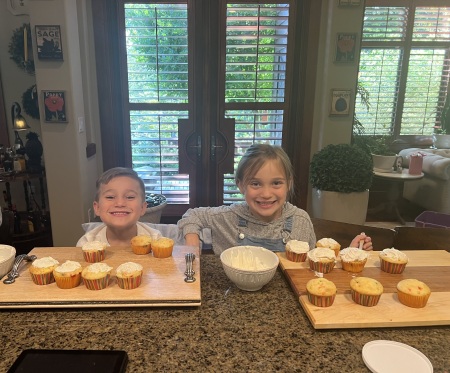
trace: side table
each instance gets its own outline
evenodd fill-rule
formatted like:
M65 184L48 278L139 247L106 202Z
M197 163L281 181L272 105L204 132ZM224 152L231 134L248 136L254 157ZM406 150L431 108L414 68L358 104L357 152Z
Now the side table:
M394 212L399 222L403 225L405 225L405 221L401 215L399 209L399 204L402 198L403 194L403 187L405 182L420 179L424 177L423 173L415 175L409 174L409 169L404 168L401 173L399 172L382 172L374 171L374 176L389 182L389 187L388 191L387 202L383 205L381 207L386 209L389 212Z

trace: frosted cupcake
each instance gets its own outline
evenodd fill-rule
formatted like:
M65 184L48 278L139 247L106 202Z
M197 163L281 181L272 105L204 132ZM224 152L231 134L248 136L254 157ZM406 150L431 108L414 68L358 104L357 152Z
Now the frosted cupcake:
M291 261L296 262L303 262L306 260L307 254L310 248L308 242L301 241L295 240L291 240L287 242L285 246L285 250L286 258Z
M99 241L92 241L84 244L82 247L83 256L85 261L90 263L94 263L103 261L105 258L105 250L107 246L107 244Z
M401 281L397 285L397 293L399 301L403 304L409 307L417 308L421 308L425 307L431 294L430 288L424 283L416 279L406 279Z
M143 268L140 264L132 262L127 262L120 265L116 270L116 276L118 284L120 288L129 290L139 287L142 281L143 272Z
M380 263L381 270L388 273L395 274L401 274L404 270L408 262L408 257L402 252L393 248L387 248L379 253Z
M90 265L83 269L82 273L82 277L85 285L87 289L92 290L99 290L103 289L107 287L109 282L111 272L113 268L105 263L95 263Z
M335 255L337 258L340 252L341 245L335 240L331 238L322 238L316 242L316 247L322 247L332 249L335 253Z
M307 291L309 300L313 305L321 307L328 307L332 305L335 299L337 289L334 283L324 278L315 278L310 280L309 280L306 286Z
M331 272L335 265L335 259L336 261L335 253L333 250L326 248L319 247L309 251L307 254L310 269L322 273L327 273Z
M53 271L53 273L57 286L62 289L70 289L78 286L81 282L81 276L82 268L79 262L72 261L68 260L62 264L56 267Z
M57 260L51 257L44 257L39 259L34 260L32 264L29 269L31 276L33 282L38 285L46 285L55 282L53 271L59 264Z
M152 246L153 256L157 258L166 258L171 256L172 254L173 249L174 245L174 240L164 237L162 237L152 242Z
M357 273L362 271L367 261L369 254L363 250L356 248L352 247L348 247L340 251L340 256L343 269L349 272Z
M366 277L357 277L350 280L351 294L352 298L354 302L363 306L371 307L377 305L384 290L382 284L378 281L374 279Z
M133 237L131 240L131 246L133 253L137 254L138 255L145 255L151 252L152 248L152 239L150 236L144 235L140 235Z

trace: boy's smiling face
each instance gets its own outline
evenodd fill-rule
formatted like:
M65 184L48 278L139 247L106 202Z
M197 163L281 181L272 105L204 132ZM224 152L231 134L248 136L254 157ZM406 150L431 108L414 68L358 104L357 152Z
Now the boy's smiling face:
M114 177L109 183L100 185L98 201L95 201L93 205L95 213L109 227L117 229L123 229L132 227L146 211L147 203L142 200L142 193L139 182L127 176Z

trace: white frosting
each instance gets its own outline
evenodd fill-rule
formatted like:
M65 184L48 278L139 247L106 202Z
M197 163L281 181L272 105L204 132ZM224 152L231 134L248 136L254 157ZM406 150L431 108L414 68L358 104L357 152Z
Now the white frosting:
M141 271L143 270L143 266L137 263L131 262L127 262L122 264L116 269L116 273L120 275L123 274L128 274L137 271Z
M103 273L108 272L113 269L113 268L109 266L105 263L95 263L86 267L86 271L90 273Z
M42 257L44 258L37 259L33 261L32 265L37 268L46 268L54 266L59 264L59 262L55 259L51 257Z
M299 254L303 253L308 252L310 248L308 242L295 240L291 240L287 242L286 247L289 250L295 253Z
M333 250L328 248L318 247L308 252L308 258L316 262L322 259L334 259L336 258L335 253Z
M395 249L396 248L387 248L378 254L382 257L390 258L391 259L397 261L408 261L408 259L407 255L400 251Z
M335 240L331 238L323 238L318 241L323 247L334 247L335 245L339 245L339 243Z
M82 250L86 251L99 250L104 250L106 245L103 242L99 241L92 241L86 243L82 246Z
M343 249L340 251L340 255L341 259L342 260L346 262L361 261L366 260L369 256L367 252L358 248L353 247L350 247Z
M58 266L55 270L60 273L65 273L72 272L76 270L81 268L81 267L80 263L74 261L66 260L62 265Z
M245 250L235 250L231 256L231 261L230 265L233 267L244 270L258 271L263 270L269 269L270 267L262 262L258 257L253 254L253 252Z

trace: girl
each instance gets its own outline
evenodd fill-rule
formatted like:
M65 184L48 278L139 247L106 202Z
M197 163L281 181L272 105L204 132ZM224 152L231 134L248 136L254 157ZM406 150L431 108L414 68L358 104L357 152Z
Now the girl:
M210 228L212 233L212 250L217 254L233 246L246 245L261 246L273 251L284 251L286 242L292 239L308 242L311 249L315 247L316 239L312 223L307 212L287 202L287 198L292 194L293 184L293 171L289 158L282 148L264 144L253 144L248 149L239 163L235 176L236 185L245 198L245 202L228 206L212 207L202 207L188 210L178 223L178 227L182 230L186 245L199 246L200 236L203 228ZM371 238L362 233L354 238L350 245L357 248L360 240L364 240L363 249L372 250Z

